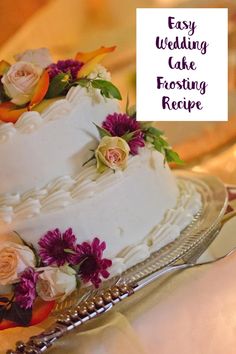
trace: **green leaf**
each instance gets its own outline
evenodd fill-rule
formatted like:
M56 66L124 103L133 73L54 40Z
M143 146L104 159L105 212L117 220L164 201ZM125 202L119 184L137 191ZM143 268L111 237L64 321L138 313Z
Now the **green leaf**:
M94 123L93 123L96 127L98 131L101 138L106 137L104 136L108 136L111 137L112 135L111 136L110 132Z
M101 173L101 174L105 172L103 171L105 171L110 167L108 167L102 163L100 162L97 166L97 172Z
M163 154L164 153L165 155L165 150L161 142L159 141L161 140L155 139L153 143L154 148L158 151Z
M86 161L82 164L82 167L89 163L91 161L95 159L95 155L93 152L93 155Z
M136 132L137 134L138 130L137 130L133 132L128 132L124 134L121 138L125 140L127 142L129 142L134 136Z
M76 81L73 82L73 85L79 85L83 87L88 87L90 83L90 80L85 78L81 78L83 79L80 79Z
M132 118L136 118L136 105L133 105L129 107L128 111L128 115Z
M152 144L153 144L155 140L156 139L150 136L146 135L144 136L145 140L146 141Z
M6 94L2 83L0 80L0 102L5 102L10 100L10 99Z
M86 257L83 259L78 263L73 265L72 268L77 272L75 273L79 274L80 268L83 263L89 258L87 257Z
M163 137L159 136L158 138L157 136L155 140L158 140L163 147L169 147L169 144Z
M164 155L164 162L174 162L177 164L182 164L184 163L180 157L179 157L178 153L172 150L168 142L165 138L164 136L164 132L150 125L152 123L150 122L146 122L141 125L145 135L145 140L151 144L154 148L156 150Z
M81 287L81 283L80 279L78 275L76 275L76 286L77 290Z
M68 86L69 88L70 74L66 73L61 73L57 75L56 75L51 81L49 85L48 92L47 90L46 98L52 98L60 96L65 91Z
M142 121L144 122L140 122L143 132L145 129L145 132L148 128L153 126L153 122L151 121Z
M76 265L72 265L72 267L76 272L77 274L79 271L80 265L78 264Z
M149 126L146 130L146 134L156 136L154 137L159 137L164 134L164 132L156 128L151 126L150 128Z
M129 96L127 93L126 106L126 114L129 115L129 112L128 114L129 110Z
M126 111L125 109L126 114L132 118L136 118L136 105L134 105L130 106L129 103L130 103L129 100L129 95L127 95L126 106Z
M120 92L117 87L112 84L111 82L104 80L100 80L95 79L97 80L92 80L91 83L92 87L100 90L102 95L108 98L114 98L120 100L122 99Z
M166 160L169 162L174 162L178 164L184 164L184 162L180 157L177 152L176 152L171 149L166 149L165 152L166 156Z

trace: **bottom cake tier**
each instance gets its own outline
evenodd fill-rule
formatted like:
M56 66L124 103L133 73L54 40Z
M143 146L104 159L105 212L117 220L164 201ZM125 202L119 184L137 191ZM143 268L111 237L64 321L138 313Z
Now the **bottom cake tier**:
M128 168L123 171L114 172L109 170L102 174L97 173L95 166L85 167L79 175L74 177L68 176L63 176L52 182L43 188L32 191L23 195L20 202L16 207L18 212L16 217L10 225L5 223L0 226L0 234L5 234L14 230L26 241L31 243L37 248L38 241L46 233L57 228L63 232L71 227L79 242L90 241L96 236L106 242L105 256L112 260L113 264L110 270L111 276L121 272L147 258L152 253L175 239L186 226L191 223L193 217L201 207L201 196L190 182L178 181L163 160L163 155L155 151L144 149L141 154L130 158Z

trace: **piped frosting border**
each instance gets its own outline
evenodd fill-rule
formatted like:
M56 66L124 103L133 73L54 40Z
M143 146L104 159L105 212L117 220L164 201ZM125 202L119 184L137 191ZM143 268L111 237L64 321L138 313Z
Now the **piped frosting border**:
M154 252L160 249L176 239L180 234L192 221L194 217L200 210L202 206L202 201L201 196L192 182L181 179L178 179L179 194L175 208L167 210L161 222L159 222L139 244L130 246L120 252L112 261L112 266L110 270L110 277L114 276L123 272L129 268L145 260Z
M36 131L45 124L62 118L66 118L76 107L86 99L90 100L90 103L93 105L107 100L106 97L102 96L100 90L92 87L87 88L80 86L75 86L70 88L70 89L64 98L60 98L54 102L49 105L42 113L35 111L29 111L22 114L15 124L11 123L0 122L0 145L7 142L11 139L18 134L28 134L32 133ZM98 64L92 73L87 77L93 79L99 74L99 78L106 80L111 80L111 75L102 65Z
M33 217L38 215L41 213L46 213L56 211L60 209L65 208L73 203L92 197L104 189L122 181L129 173L130 169L140 163L141 156L138 155L129 159L129 169L123 171L119 170L115 173L110 169L106 170L102 175L98 173L95 165L84 167L80 173L74 177L67 175L57 178L42 188L30 190L23 194L18 193L14 194L10 194L0 195L0 220L2 220L6 223L10 223L17 218L24 219Z
M15 124L9 123L0 122L0 145L7 142L14 137L17 133L22 134L29 134L34 132L38 130L43 125L55 120L67 117L80 102L85 98L90 99L92 104L98 103L106 99L100 94L99 90L92 88L87 89L79 86L75 87L72 87L64 99L60 99L52 104L46 109L41 113L34 111L30 111L23 114Z

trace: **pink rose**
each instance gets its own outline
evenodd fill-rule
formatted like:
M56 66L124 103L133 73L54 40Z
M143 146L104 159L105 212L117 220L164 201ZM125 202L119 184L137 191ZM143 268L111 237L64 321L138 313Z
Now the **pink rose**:
M17 61L22 61L31 63L40 67L44 69L49 66L53 62L48 49L46 48L40 48L38 49L33 49L27 50L22 53L15 55L16 62Z
M19 275L28 267L34 267L36 263L35 257L33 251L29 247L13 242L9 241L7 242L1 242L0 245L0 285L5 285L12 284L18 281Z
M37 285L37 292L40 297L45 301L49 301L56 300L60 299L62 301L75 290L77 286L76 279L76 274L75 270L70 267L66 265L58 268L56 267L50 267L40 268L44 271L39 274Z
M130 150L129 146L125 140L120 137L116 137L104 136L101 141L95 152L95 156L97 161L97 170L101 173L108 167L114 170L119 169L123 169L126 167L129 154Z
M5 73L1 80L3 84L6 94L11 98L11 102L17 105L22 105L28 103L31 99L33 95L36 86L41 76L43 69L33 64L23 61L19 61L10 67L6 74Z

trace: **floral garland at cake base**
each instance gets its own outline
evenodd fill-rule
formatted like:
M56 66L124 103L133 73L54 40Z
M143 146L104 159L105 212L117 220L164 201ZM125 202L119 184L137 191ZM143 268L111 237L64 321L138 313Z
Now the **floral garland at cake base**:
M108 269L112 265L112 261L103 257L103 253L106 248L106 243L101 241L96 237L90 242L77 243L77 238L70 227L65 232L55 229L46 233L38 242L38 251L30 244L26 243L18 234L9 235L9 239L0 243L0 286L10 285L12 289L10 296L4 296L0 297L0 329L6 328L18 325L23 326L32 325L45 318L53 308L56 301L60 302L84 284L90 283L97 289L103 280L110 276ZM40 303L37 308L37 303Z

